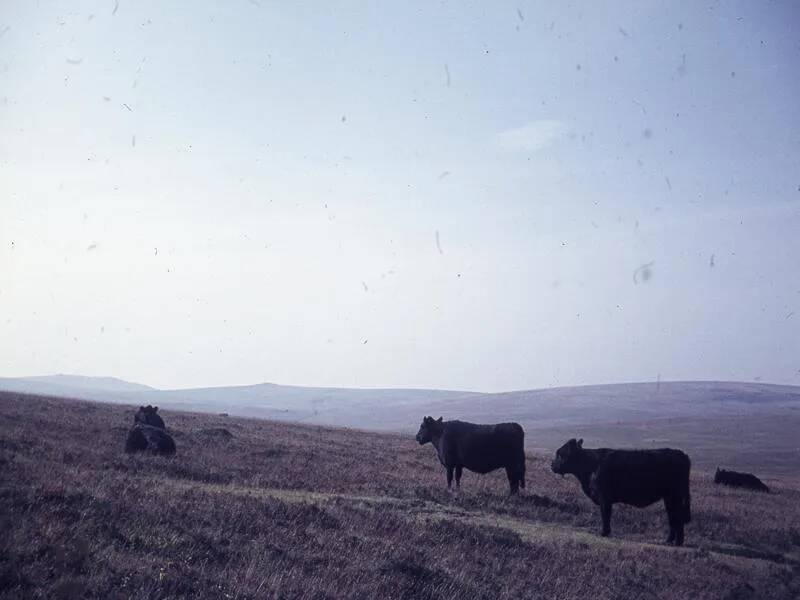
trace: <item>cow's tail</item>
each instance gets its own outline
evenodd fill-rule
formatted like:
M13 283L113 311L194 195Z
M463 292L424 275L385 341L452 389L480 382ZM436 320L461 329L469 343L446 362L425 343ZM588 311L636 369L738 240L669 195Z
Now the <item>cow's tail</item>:
M688 523L691 522L691 505L690 482L691 461L687 456L687 468L685 476L685 489L683 499L683 503L684 523Z
M519 483L521 488L525 490L526 460L524 449L524 430L518 424L521 441L520 445L521 447L521 452L519 472Z
M687 488L686 494L683 500L683 517L684 523L691 523L691 497L690 493Z

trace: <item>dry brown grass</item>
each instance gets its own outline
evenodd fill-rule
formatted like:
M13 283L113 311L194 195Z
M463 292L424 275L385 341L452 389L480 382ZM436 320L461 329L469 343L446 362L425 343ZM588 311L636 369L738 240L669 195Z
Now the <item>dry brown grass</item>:
M420 448L411 437L166 411L163 416L178 445L177 457L127 456L122 450L133 411L128 407L0 393L0 598L454 598L796 598L800 596L800 487L796 481L769 480L776 493L765 495L716 487L705 473L693 474L693 520L687 529L687 547L678 550L659 543L667 535L663 507L614 509L614 538L598 538L599 517L574 480L553 475L547 467L549 457L529 456L527 494L508 499L503 472L483 477L465 472L463 492L453 497L444 490L444 475L430 447Z

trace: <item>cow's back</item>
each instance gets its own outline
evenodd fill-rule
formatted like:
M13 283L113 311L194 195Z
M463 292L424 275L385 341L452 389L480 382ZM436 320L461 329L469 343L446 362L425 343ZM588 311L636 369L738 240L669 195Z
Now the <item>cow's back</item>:
M735 487L742 487L760 491L764 491L768 492L769 488L756 476L749 473L742 473L734 471L721 471L721 482L727 485Z
M682 495L688 492L690 464L689 457L681 451L667 448L654 450L602 450L603 455L593 481L597 492L603 493L615 501L625 502L637 506L646 506L666 496Z
M524 432L518 423L504 423L493 425L483 425L451 420L445 424L442 441L444 453L444 463L449 464L460 464L471 470L478 472L486 472L513 464L524 454Z

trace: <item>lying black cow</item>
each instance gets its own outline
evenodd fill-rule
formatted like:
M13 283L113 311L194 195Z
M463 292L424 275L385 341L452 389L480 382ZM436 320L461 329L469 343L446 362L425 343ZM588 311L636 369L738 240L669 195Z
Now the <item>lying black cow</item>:
M428 415L423 420L416 438L420 445L431 442L436 449L441 464L446 468L448 489L450 489L455 470L456 487L460 489L460 482L463 468L482 474L501 468L505 468L509 482L511 495L517 493L520 486L525 489L525 472L524 431L518 423L504 423L493 425L479 425L455 420L444 423L441 416L437 421Z
M764 492L770 492L769 488L755 475L748 473L742 473L734 471L729 471L717 468L714 480L714 484L721 484L736 487L741 487Z
M141 406L134 418L134 426L129 432L126 442L125 450L128 454L140 451L148 451L159 454L168 455L176 454L176 446L174 440L166 431L164 422L157 413L158 407L146 406Z
M610 524L613 503L620 502L638 507L645 507L663 499L669 519L669 535L666 543L680 545L684 543L684 525L691 521L689 479L691 465L689 457L681 451L672 449L640 450L583 449L581 440L570 439L557 451L551 467L554 473L563 474L571 473L577 477L585 494L601 508L602 526L601 536L607 536L611 533Z
M126 440L125 450L128 454L140 451L150 451L157 454L171 455L176 453L176 446L172 437L163 429L147 425L138 424L131 429Z

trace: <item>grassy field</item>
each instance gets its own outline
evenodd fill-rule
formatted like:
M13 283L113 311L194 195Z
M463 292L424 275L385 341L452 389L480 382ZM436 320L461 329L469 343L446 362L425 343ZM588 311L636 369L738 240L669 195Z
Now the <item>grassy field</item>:
M527 493L509 499L504 472L481 477L465 471L462 492L451 495L445 490L444 475L430 446L420 447L408 436L166 411L163 416L178 445L177 457L128 456L121 450L134 413L131 407L6 394L0 397L0 598L549 598L725 598L800 598L800 483L790 475L766 480L776 493L765 495L714 486L708 473L694 471L692 480L693 514L684 549L665 546L666 518L662 505L643 510L615 506L612 538L598 537L599 515L573 478L560 478L549 471L549 456L528 455Z

